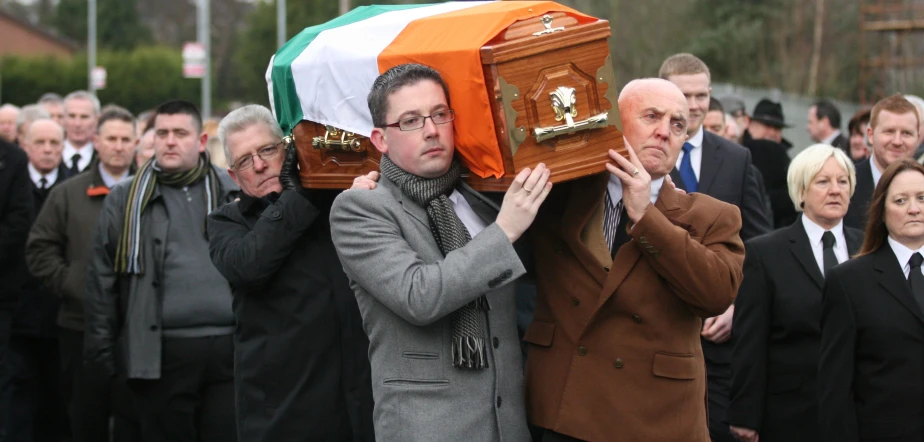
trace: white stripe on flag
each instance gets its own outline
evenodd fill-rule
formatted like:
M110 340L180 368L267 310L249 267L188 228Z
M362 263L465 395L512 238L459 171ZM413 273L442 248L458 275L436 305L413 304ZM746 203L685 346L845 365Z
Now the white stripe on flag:
M372 84L379 75L377 57L400 33L411 21L430 16L482 5L489 2L450 2L433 6L389 12L355 23L321 32L315 39L291 64L291 68L304 119L326 125L330 125L368 137L373 127L366 99Z

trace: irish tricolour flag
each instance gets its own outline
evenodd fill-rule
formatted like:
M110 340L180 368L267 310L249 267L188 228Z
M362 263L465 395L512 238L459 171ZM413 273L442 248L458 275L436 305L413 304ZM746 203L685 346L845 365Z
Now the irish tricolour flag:
M454 124L456 148L473 173L483 177L503 175L503 168L490 109L490 101L485 84L479 50L516 21L552 12L563 12L578 19L581 24L598 20L553 2L545 1L512 1L508 2L449 2L440 4L377 6L360 7L327 23L307 28L285 44L271 59L267 75L271 104L283 129L287 134L303 119L369 136L373 127L366 99L374 79L391 67L405 63L421 63L438 69L449 86L452 105L458 116Z

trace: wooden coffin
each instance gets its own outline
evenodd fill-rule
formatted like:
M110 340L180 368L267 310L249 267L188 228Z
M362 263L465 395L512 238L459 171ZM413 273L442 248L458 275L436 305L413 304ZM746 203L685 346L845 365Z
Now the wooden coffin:
M503 176L484 178L470 172L465 177L472 187L484 191L504 191L519 171L543 161L550 168L552 182L561 182L604 171L609 148L625 153L617 104L617 92L607 39L611 33L606 19L584 24L564 13L552 12L516 22L481 48L480 53L488 96L492 98L491 109L497 141L503 163ZM299 153L302 183L309 188L349 188L356 177L378 168L380 155L368 138L309 121L301 121L293 131Z

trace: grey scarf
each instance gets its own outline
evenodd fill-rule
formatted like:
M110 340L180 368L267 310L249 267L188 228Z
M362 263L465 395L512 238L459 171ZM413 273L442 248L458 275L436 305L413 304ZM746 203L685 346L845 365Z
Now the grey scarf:
M381 172L401 189L403 193L416 203L426 208L430 224L430 229L443 255L462 247L471 240L470 234L455 212L451 201L448 197L455 188L461 176L461 166L458 161L453 161L448 172L440 177L429 179L408 173L391 162L387 155L382 155L380 164ZM453 366L461 368L483 369L488 367L485 340L487 325L487 312L491 309L487 300L483 295L477 299L463 306L451 314Z

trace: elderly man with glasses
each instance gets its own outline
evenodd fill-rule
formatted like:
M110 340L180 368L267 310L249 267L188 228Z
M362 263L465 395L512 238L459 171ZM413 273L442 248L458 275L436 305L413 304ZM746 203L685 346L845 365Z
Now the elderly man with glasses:
M373 441L371 388L367 338L364 334L357 304L331 242L328 215L334 194L304 189L299 182L295 146L286 149L282 133L269 109L253 104L232 112L220 122L218 134L230 165L228 172L244 193L239 200L215 210L207 219L212 262L232 285L233 311L237 326L234 333L235 403L238 441L280 441L313 440L336 441Z

